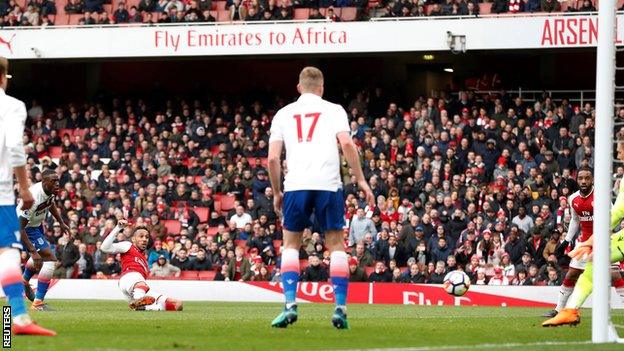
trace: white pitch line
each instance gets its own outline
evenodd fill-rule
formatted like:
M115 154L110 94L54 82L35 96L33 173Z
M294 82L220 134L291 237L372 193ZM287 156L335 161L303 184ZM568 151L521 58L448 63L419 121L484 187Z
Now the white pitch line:
M524 343L511 343L489 344L465 345L451 345L429 346L417 347L395 348L358 349L346 350L347 351L439 351L454 350L479 349L490 349L513 348L523 347L542 346L555 346L578 345L591 344L591 341L579 341L575 342L546 342Z

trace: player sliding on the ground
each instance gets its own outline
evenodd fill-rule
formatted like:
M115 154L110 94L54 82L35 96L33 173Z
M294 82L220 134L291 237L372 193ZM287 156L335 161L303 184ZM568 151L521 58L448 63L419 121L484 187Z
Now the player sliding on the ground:
M546 327L570 324L574 325L580 323L580 308L591 293L593 289L593 262L589 261L584 272L580 276L576 284L572 293L565 306L557 315L543 323L542 326ZM624 229L611 236L610 253L610 263L617 263L624 260ZM624 179L621 179L618 194L616 201L611 210L611 229L617 227L620 222L624 217ZM591 257L591 249L593 245L593 235L568 254L570 257L589 260ZM621 278L620 272L616 269L612 272L612 276ZM620 289L616 289L620 297L624 300L624 292Z
M125 241L114 243L118 233L123 233L128 224L126 220L119 220L116 226L113 230L102 243L101 248L102 252L114 254L121 253L122 274L118 284L124 296L129 301L129 307L134 310L145 310L158 311L162 310L173 311L181 311L183 306L181 301L167 297L151 289L146 282L146 279L149 274L148 264L144 253L147 248L149 237L149 232L146 226L141 225L130 228L131 234L130 241Z
M56 257L44 233L43 222L47 216L48 210L60 225L62 232L69 234L69 228L62 219L60 212L54 201L59 189L59 178L55 171L47 170L42 173L42 181L33 185L29 188L34 198L35 202L31 209L21 210L21 200L17 212L20 223L20 228L22 235L22 243L30 253L30 257L26 264L22 277L24 281L25 293L28 299L33 302L32 308L41 311L51 310L44 301L55 267ZM29 281L38 272L38 278L36 295L32 290Z
M356 178L359 186L365 193L369 204L374 204L374 196L364 177L357 149L350 135L346 112L341 106L322 99L324 89L322 71L313 67L306 67L300 72L297 88L301 95L297 101L283 108L275 115L270 130L269 159L269 173L274 196L275 211L279 214L283 212L283 249L281 264L282 281L286 303L283 312L273 320L271 326L284 328L298 320L296 294L300 271L299 258L303 230L311 225L309 219L313 212L324 235L330 254L330 276L334 289L336 307L331 322L337 329L348 329L346 302L349 274L348 257L344 249L343 229L344 225L344 200L340 170L340 158L337 140L341 145L344 155ZM287 172L285 177L283 195L281 188L281 154L284 147L286 151Z
M557 251L562 256L563 252L574 239L580 229L580 234L577 240L577 245L581 244L586 241L593 235L594 189L594 180L592 170L586 167L578 170L577 177L577 182L579 186L579 190L570 196L568 203L570 207L572 216L569 226L567 234L563 242L558 246ZM544 316L552 318L565 307L579 277L586 267L587 259L580 256L572 258L569 265L569 269L565 277L561 286L556 308ZM613 274L613 285L621 296L624 294L624 281L619 274Z

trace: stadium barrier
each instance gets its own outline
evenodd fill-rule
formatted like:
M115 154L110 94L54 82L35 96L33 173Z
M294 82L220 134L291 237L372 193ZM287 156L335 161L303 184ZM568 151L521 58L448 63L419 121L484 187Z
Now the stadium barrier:
M374 304L437 305L475 306L552 307L556 302L560 287L536 286L473 286L465 296L459 297L450 296L438 285L395 283L351 283L349 287L348 303ZM148 282L152 288L166 295L188 301L239 302L283 302L280 283L262 282L229 282L174 280L149 280ZM62 279L53 281L47 295L47 299L123 300L123 297L117 286L119 280L86 280ZM300 302L331 303L333 299L333 286L328 283L300 283L297 297ZM616 293L611 295L613 308L624 308ZM586 302L585 307L591 307L591 299ZM30 284L36 286L34 279Z
M388 52L449 50L449 35L465 36L466 50L536 49L582 47L595 47L597 42L597 16L593 14L552 15L539 14L532 16L523 13L521 17L494 17L461 19L448 18L432 20L379 21L372 25L367 22L341 22L337 23L315 22L294 22L266 25L261 22L253 25L239 24L226 26L194 23L185 27L178 24L129 27L125 26L72 28L64 27L46 27L35 29L28 27L0 28L0 37L5 45L0 45L0 55L13 59L102 58L121 57L164 57L279 54ZM616 42L622 45L624 36L624 25L617 28ZM414 33L429 33L414 41ZM624 22L624 14L618 14L619 23ZM518 28L522 28L522 34L518 36Z

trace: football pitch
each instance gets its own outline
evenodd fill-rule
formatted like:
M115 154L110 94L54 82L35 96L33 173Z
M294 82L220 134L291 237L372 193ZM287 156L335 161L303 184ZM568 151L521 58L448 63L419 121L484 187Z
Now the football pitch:
M56 311L31 313L41 325L55 329L60 335L51 338L35 337L13 337L13 349L18 350L111 350L356 350L389 349L430 351L453 350L623 350L623 345L592 345L587 343L591 334L590 310L584 311L582 323L576 327L543 328L539 325L544 319L540 317L545 309L525 308L446 307L403 305L350 305L348 311L351 330L335 330L330 323L332 304L299 304L299 321L286 329L273 329L268 325L280 311L282 305L265 303L215 303L187 302L183 312L132 312L122 301L64 301L52 300L48 302ZM614 323L624 325L624 311L618 310L612 314Z

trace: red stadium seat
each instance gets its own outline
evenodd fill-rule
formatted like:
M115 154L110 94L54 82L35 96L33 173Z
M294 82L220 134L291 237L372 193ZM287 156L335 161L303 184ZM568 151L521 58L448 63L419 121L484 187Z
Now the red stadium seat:
M182 271L180 277L178 278L185 280L198 280L198 272L196 271Z
M203 280L207 280L211 281L215 279L216 273L215 271L199 271L198 274L198 279Z
M88 133L88 129L75 129L73 135L75 136L77 135L83 138Z
M217 214L221 214L221 202L216 200L215 200L213 205L214 207L215 212L217 212Z
M374 272L375 268L373 267L365 267L365 271L367 276L368 276L372 273Z
M491 13L492 3L480 3L479 6L479 14L483 15Z
M206 234L209 236L213 236L217 234L218 232L218 228L216 227L207 227L206 230Z
M226 195L221 198L221 210L225 212L229 211L235 208L236 197L233 195Z
M245 240L235 240L235 242L236 246L244 248L247 248L247 241Z
M357 14L357 8L353 7L345 7L341 9L341 20L344 21L352 21L356 20Z
M78 25L81 18L84 18L84 15L80 14L70 14L69 17L69 25ZM72 134L73 136L73 132L72 130ZM63 135L65 134L61 134L61 136Z
M273 245L276 250L278 250L282 245L282 240L273 240Z
M63 12L65 11L63 10L62 9L60 13L57 9L57 15L56 15L54 20L54 24L58 26L63 26L68 24L69 22L69 16Z
M66 134L67 135L72 138L74 131L73 129L60 129L58 132L59 137L63 138ZM78 16L78 19L81 18L81 15L70 15L70 17L73 16Z
M210 209L207 207L195 207L194 210L198 217L199 217L200 223L206 223L208 220L210 212Z
M297 20L303 20L308 19L310 10L307 8L299 8L294 10L294 19Z
M60 158L62 154L62 147L58 146L51 146L49 149L49 153L51 158Z
M227 22L231 21L231 12L228 10L219 10L218 13L217 21L220 22ZM218 153L218 145L217 148L217 152L215 153Z
M301 271L305 270L308 266L308 260L300 260L300 269Z
M179 235L181 230L181 223L177 220L163 220L163 224L167 230L167 233L170 234Z
M226 5L227 1L215 1L212 6L213 8L213 10L220 11L222 11L226 9Z

